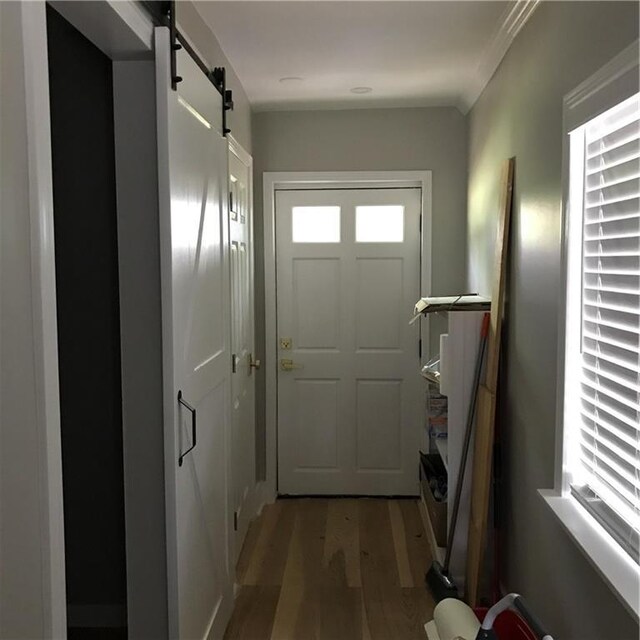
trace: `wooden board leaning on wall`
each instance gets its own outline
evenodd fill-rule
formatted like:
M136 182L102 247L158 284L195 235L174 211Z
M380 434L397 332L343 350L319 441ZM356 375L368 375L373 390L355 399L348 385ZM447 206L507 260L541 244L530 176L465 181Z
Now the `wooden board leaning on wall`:
M466 599L471 606L476 606L478 602L479 588L484 553L486 545L489 503L491 488L492 462L495 426L496 400L502 321L504 310L505 284L508 261L509 233L512 205L515 158L511 158L503 164L501 183L501 191L491 303L491 314L485 375L485 381L478 389L472 480L467 556L466 583Z

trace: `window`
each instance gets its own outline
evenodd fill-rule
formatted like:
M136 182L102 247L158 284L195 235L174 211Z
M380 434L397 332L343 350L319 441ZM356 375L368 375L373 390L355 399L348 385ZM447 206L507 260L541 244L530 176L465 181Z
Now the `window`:
M640 593L640 564L637 557L640 526L640 93L638 42L634 42L563 98L563 182L564 186L563 235L564 244L562 282L566 302L560 307L564 328L559 334L559 382L555 488L538 492L571 538L628 610L636 616Z
M340 243L340 214L341 210L339 206L298 206L292 208L292 239L294 243Z
M570 493L608 532L637 563L640 526L640 94L636 94L594 117L570 132L569 153L569 186L564 411L565 483Z
M356 242L366 243L379 242L403 242L404 236L404 207L400 205L379 205L375 206L356 206Z

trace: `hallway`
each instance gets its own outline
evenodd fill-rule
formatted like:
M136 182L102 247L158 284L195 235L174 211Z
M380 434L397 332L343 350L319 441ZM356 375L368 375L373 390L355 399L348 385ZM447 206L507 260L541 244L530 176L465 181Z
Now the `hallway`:
M251 525L237 567L237 581L240 586L232 616L225 635L226 640L356 640L401 640L425 637L424 625L431 617L434 603L424 584L424 573L432 561L416 500L304 498L280 500L264 509L260 517Z

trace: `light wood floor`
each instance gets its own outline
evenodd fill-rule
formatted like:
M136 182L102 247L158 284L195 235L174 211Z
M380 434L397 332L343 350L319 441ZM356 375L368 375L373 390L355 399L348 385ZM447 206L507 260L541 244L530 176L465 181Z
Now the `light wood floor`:
M424 585L424 575L432 561L416 500L354 499L314 499L283 499L267 507L250 528L237 567L237 580L240 586L233 614L225 635L226 640L385 640L426 639L424 625L432 616L434 602Z

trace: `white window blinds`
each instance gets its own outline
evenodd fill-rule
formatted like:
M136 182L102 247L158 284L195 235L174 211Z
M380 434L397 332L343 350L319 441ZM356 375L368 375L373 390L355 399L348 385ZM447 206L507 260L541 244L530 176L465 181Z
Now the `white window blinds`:
M637 560L637 541L640 528L640 154L640 93L592 120L578 131L583 154L578 163L581 169L581 226L573 225L570 233L581 233L580 295L573 297L580 312L575 314L580 346L573 352L580 362L568 363L567 374L580 377L566 386L577 394L570 404L578 414L571 421L578 429L572 460L572 491Z

